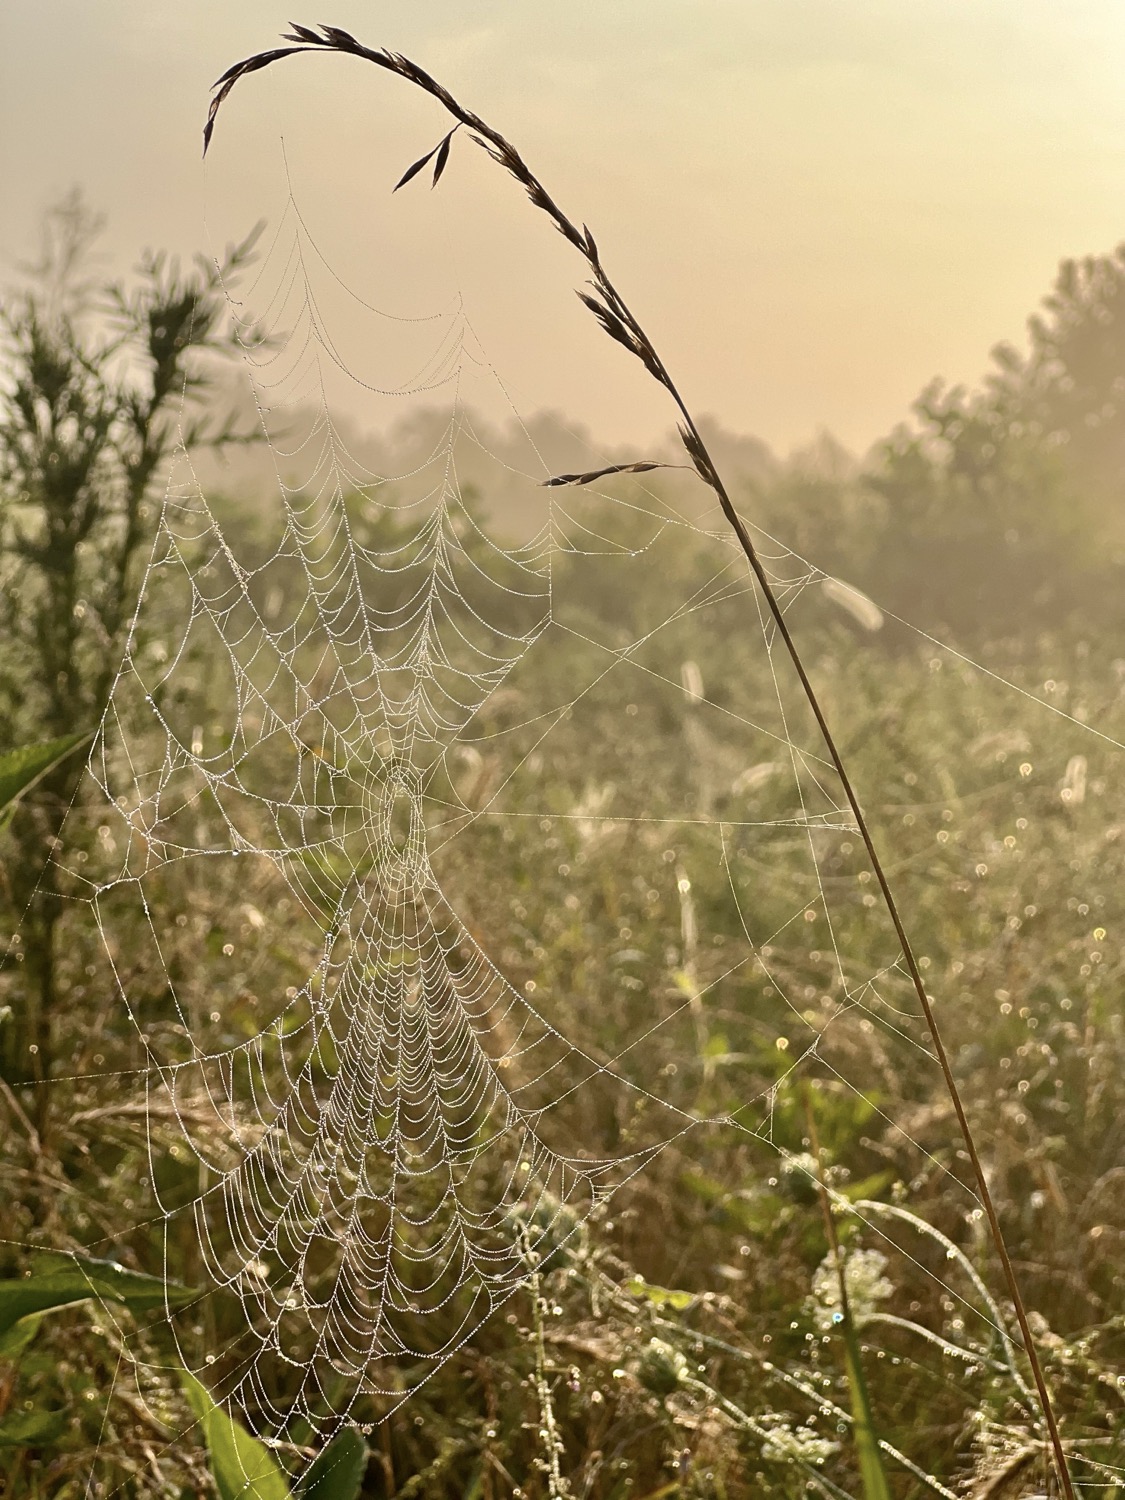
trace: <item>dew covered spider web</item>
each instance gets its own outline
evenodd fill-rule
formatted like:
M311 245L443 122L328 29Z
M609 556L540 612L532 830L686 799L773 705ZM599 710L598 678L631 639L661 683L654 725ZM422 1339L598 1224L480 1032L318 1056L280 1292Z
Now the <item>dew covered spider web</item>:
M324 269L292 198L246 303L265 310L270 343L239 307L254 402L277 472L268 518L243 547L218 518L186 446L173 465L124 660L89 763L103 820L95 853L74 866L144 1048L153 1148L190 1170L165 1188L154 1168L151 1205L173 1231L191 1221L206 1282L237 1297L259 1352L214 1371L220 1393L274 1432L298 1414L335 1423L362 1394L402 1399L455 1351L610 1194L697 1120L655 1094L645 1076L561 1033L533 980L512 979L481 933L472 886L505 879L487 865L488 824L509 816L504 799L522 774L538 775L542 741L608 678L616 652L542 714L520 711L552 634L570 629L553 591L556 561L640 557L669 523L649 516L640 545L603 537L566 513L542 482L549 469L523 474L482 447L465 387L496 380L462 307L418 318L396 318L352 297L377 346L388 325L419 353L407 382L371 394L444 402L409 470L375 474L350 450L327 403L325 366L357 385L320 320L313 269ZM490 535L458 475L465 451L521 494L520 541ZM190 917L169 910L193 890L205 905L237 915L240 943L180 941ZM257 993L280 927L309 966L279 991ZM584 1121L618 1113L645 1117L633 1140L607 1152ZM242 1001L260 1022L235 1039L230 1020ZM138 919L147 951L134 951Z
M689 1161L696 1132L724 1132L808 1176L777 1136L778 1099L810 1063L856 1102L857 1118L890 1124L931 1170L948 1175L918 1115L889 1121L876 1080L904 1059L932 1098L940 1074L844 798L743 556L695 479L545 488L561 465L514 403L459 295L438 312L402 315L342 287L291 196L252 281L231 304L273 479L263 499L235 502L187 443L171 471L124 659L88 767L96 837L62 841L71 894L89 907L136 1034L135 1066L119 1080L144 1107L150 1166L134 1207L205 1295L238 1305L243 1327L220 1336L197 1307L169 1315L183 1362L270 1437L301 1416L316 1430L394 1410L623 1189L669 1150ZM755 533L786 613L835 609L865 632L881 624L879 608L766 535ZM378 455L338 408L415 414ZM1000 1311L958 1284L956 1304L991 1325ZM734 1013L747 1013L754 1058L727 1043ZM330 285L347 324L347 349L322 309ZM1022 754L977 726L984 756ZM924 1272L946 1293L953 1273Z

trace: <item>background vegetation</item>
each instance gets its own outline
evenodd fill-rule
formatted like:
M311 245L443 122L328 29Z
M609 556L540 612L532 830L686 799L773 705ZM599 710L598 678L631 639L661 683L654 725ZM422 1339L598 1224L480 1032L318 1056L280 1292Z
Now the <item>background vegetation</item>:
M821 917L775 944L771 978L749 966L731 882L765 934L806 900L806 835L739 826L799 813L793 777L748 757L736 717L699 713L699 702L749 715L772 691L752 603L745 594L663 632L624 704L616 679L552 734L507 808L543 816L493 820L447 850L441 876L511 980L546 992L558 1027L606 1059L649 1018L691 1002L691 1047L654 1037L643 1056L654 1092L681 1108L736 1119L668 1150L413 1398L385 1421L375 1400L362 1492L371 1496L709 1496L873 1493L855 1428L853 1333L893 1494L1031 1495L1048 1485L1043 1443L1022 1362L997 1331L1005 1312L981 1288L998 1285L949 1107L914 1036L907 992L885 981L902 1027L859 1009L831 1028L831 1049L804 1054L838 1009L838 978ZM1125 249L1062 267L1022 354L1002 348L978 391L932 387L869 464L856 466L829 448L742 475L738 500L755 525L880 601L888 619L874 634L816 587L799 593L792 616L874 822L935 995L1029 1301L1079 1480L1112 1493L1124 1464L1125 1013L1121 1005L1125 823L1116 740L1125 740L1125 521ZM70 1275L53 1250L119 1262L4 1325L0 1300L0 1475L12 1497L224 1494L206 1393L185 1385L141 1274L164 1263L175 1286L192 1287L200 1272L190 1224L137 1224L152 1131L166 1188L174 1180L173 1133L119 1079L144 1061L85 907L66 901L49 858L73 799L84 797L79 752L48 767L17 804L0 844L8 963L0 977L0 1271L14 1282ZM7 304L0 432L0 748L81 735L96 727L122 648L183 395L202 420L198 444L238 438L211 414L224 333L217 275L149 259L130 289L83 286L78 269L91 224L72 203L37 281ZM240 955L218 1026L229 1039L253 1034L268 998L303 978L309 956L252 876L237 895L168 873L166 966L179 973L199 950ZM581 636L628 641L714 573L714 552L663 541L627 589L616 561L575 566L567 594ZM841 953L893 955L859 850L837 835L817 848ZM488 709L484 733L569 699L593 649L579 637ZM195 1334L236 1359L241 1312L213 1295L190 1304ZM596 1150L625 1151L639 1120L612 1108L590 1122ZM147 969L139 931L130 990L157 1003L166 972ZM214 497L222 518L252 546L257 522L234 494ZM466 795L484 799L503 767L485 739ZM822 1206L828 1194L848 1270L845 1320ZM313 1435L295 1426L279 1457L310 1459ZM390 535L355 497L356 536ZM714 856L718 821L732 829L728 868ZM627 819L685 816L698 821L657 828ZM221 273L235 276L250 250L240 246ZM578 802L590 822L549 816Z

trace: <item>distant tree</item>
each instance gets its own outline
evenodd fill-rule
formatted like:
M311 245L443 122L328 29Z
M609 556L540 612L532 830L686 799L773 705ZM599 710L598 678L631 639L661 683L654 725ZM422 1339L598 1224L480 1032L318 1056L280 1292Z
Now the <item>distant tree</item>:
M256 232L228 250L221 265L198 256L189 273L162 254L145 253L131 288L86 275L101 222L74 193L46 217L43 252L23 290L7 298L0 328L4 362L0 405L0 747L45 740L97 727L118 666L138 584L137 569L151 535L157 489L177 442L225 443L238 436L199 413L213 376L205 357L237 348L233 333L224 330L225 286L249 261ZM57 930L61 908L49 854L80 782L81 755L59 764L23 799L7 831L2 856L14 921L22 918L20 1004L0 1030L0 1066L8 1082L38 1082L40 1123L45 1123L57 1007Z
M1062 263L1053 291L1029 323L1030 345L1025 355L1004 344L994 350L994 370L976 392L934 381L914 405L916 421L894 432L868 481L888 507L864 563L863 579L881 598L920 624L979 639L1057 621L1075 612L1115 610L1124 537L1120 504L1125 478L1125 251L1124 246L1112 255Z
M1125 243L1111 254L1061 262L1052 293L1044 300L1042 312L1029 320L1030 348L1026 356L1005 344L993 352L998 369L989 382L994 396L1030 434L1061 450L1067 467L1098 497L1112 498L1119 507L1125 483Z

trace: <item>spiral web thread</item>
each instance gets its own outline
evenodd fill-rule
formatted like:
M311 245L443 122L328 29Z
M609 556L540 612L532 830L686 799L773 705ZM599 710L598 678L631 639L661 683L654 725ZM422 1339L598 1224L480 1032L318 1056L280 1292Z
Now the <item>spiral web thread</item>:
M271 539L228 535L185 449L171 476L124 661L89 766L103 803L97 849L69 863L77 894L89 901L143 1048L155 1215L170 1237L192 1222L204 1283L237 1296L251 1334L249 1355L183 1343L182 1357L268 1437L301 1415L315 1428L334 1425L371 1395L390 1411L456 1351L619 1188L686 1133L713 1124L772 1143L778 1084L717 1120L662 1098L656 1053L709 1055L708 1008L729 983L757 983L773 1015L761 1027L787 1049L786 1030L808 1037L785 1056L781 1084L812 1057L861 1099L827 1033L904 1048L937 1076L891 935L876 910L865 958L840 945L826 858L854 838L854 824L776 650L772 628L717 514L677 504L633 481L628 496L540 488L550 471L521 423L525 466L492 452L472 415L472 382L504 391L461 306L427 319L393 319L352 295L355 315L424 347L405 381L380 387L351 370L329 334L315 294L315 247L292 199L250 295L277 342L245 345L258 410L278 470ZM552 1023L550 1001L511 977L469 909L504 875L491 833L530 820L543 830L545 862L561 827L581 853L625 829L655 852L689 830L724 874L746 951L718 973L704 964L690 872L674 847L657 854L675 888L681 993L627 1017L615 1056L599 1056ZM594 703L631 714L631 683L655 687L683 718L683 804L650 808L644 789L590 780L536 807L539 761ZM375 475L350 450L328 408L328 372L382 400L441 399L448 421L408 471ZM710 615L758 635L766 692L753 702L709 702L692 660L669 672L677 630ZM575 603L582 591L660 571L681 541L708 548L714 567L630 634L598 629ZM769 538L759 538L780 596L792 610L814 584L868 629L879 610ZM523 484L523 541L505 547L482 522L458 468L466 452L505 485ZM247 957L181 941L172 895L186 890L239 916ZM834 1001L816 1026L783 955L806 946L811 922ZM766 927L753 907L756 872L775 858L791 870L789 906ZM260 1027L237 1039L225 1032L226 1012L254 982L268 971ZM557 642L580 646L580 666L545 708L540 682ZM269 942L279 926L307 963L283 988ZM632 1120L622 1150L607 1153L590 1124L616 1111ZM999 1309L939 1284L994 1328ZM130 949L139 911L149 938L147 958ZM718 763L730 791L706 784ZM948 1169L913 1141L933 1171Z
M170 1107L184 1156L198 1164L200 1191L187 1203L164 1203L154 1174L157 1212L193 1218L207 1280L239 1297L259 1345L298 1377L281 1407L257 1356L230 1374L222 1393L276 1431L299 1412L315 1423L346 1412L359 1394L400 1397L441 1363L519 1286L538 1259L694 1119L655 1100L663 1126L639 1149L608 1158L583 1150L577 1120L596 1087L648 1093L567 1040L491 960L442 891L429 856L433 828L442 846L479 816L458 799L458 759L480 761L465 732L552 623L552 557L568 544L549 494L536 533L509 550L485 535L459 492L457 444L477 441L459 392L466 360L483 367L463 312L417 321L434 344L421 371L394 395L450 390L450 423L416 471L389 479L368 473L346 449L326 404L321 360L340 362L322 326L304 259L311 249L292 203L258 282L280 273L261 298L287 331L265 355L246 344L263 424L315 397L316 416L286 458L305 462L299 484L277 476L283 514L280 541L249 565L230 546L184 450L170 479L128 646L89 768L117 820L99 838L105 875L77 866L113 964L140 905L171 1010L159 1045L149 1047L148 1098L161 1097L151 1132L164 1143ZM264 890L315 932L316 964L257 1033L233 1045L216 1044L224 1010L202 1009L165 957L163 876L184 864L201 890ZM355 538L349 505L394 517L394 534L382 549ZM147 1045L151 1034L119 969L118 986ZM249 908L257 932L277 915Z

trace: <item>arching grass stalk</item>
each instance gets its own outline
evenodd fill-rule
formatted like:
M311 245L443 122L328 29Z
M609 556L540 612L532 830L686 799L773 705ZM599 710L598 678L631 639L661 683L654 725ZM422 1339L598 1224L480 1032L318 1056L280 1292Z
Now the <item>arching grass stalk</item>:
M1051 1398L1031 1331L1025 1304L976 1144L914 951L859 799L764 566L714 464L696 424L660 356L603 267L593 235L566 217L511 143L461 104L422 68L401 54L368 48L339 27L321 26L318 31L296 24L283 38L290 45L261 52L232 65L217 81L204 130L204 154L208 148L219 109L239 79L288 56L308 52L328 52L360 58L409 81L438 100L457 123L435 148L409 167L396 185L402 187L432 161L435 185L448 163L453 135L464 125L473 140L518 181L535 207L543 211L583 258L591 274L590 291L577 292L607 334L641 361L647 371L668 392L680 415L679 433L694 468L714 494L743 551L794 668L852 812L899 943L904 962L928 1028L947 1092L953 1105L1015 1313L1041 1405L1062 1489L1068 1500L1076 1500ZM556 476L548 485L584 484L617 472L643 472L660 466L648 462L614 466L589 473Z

